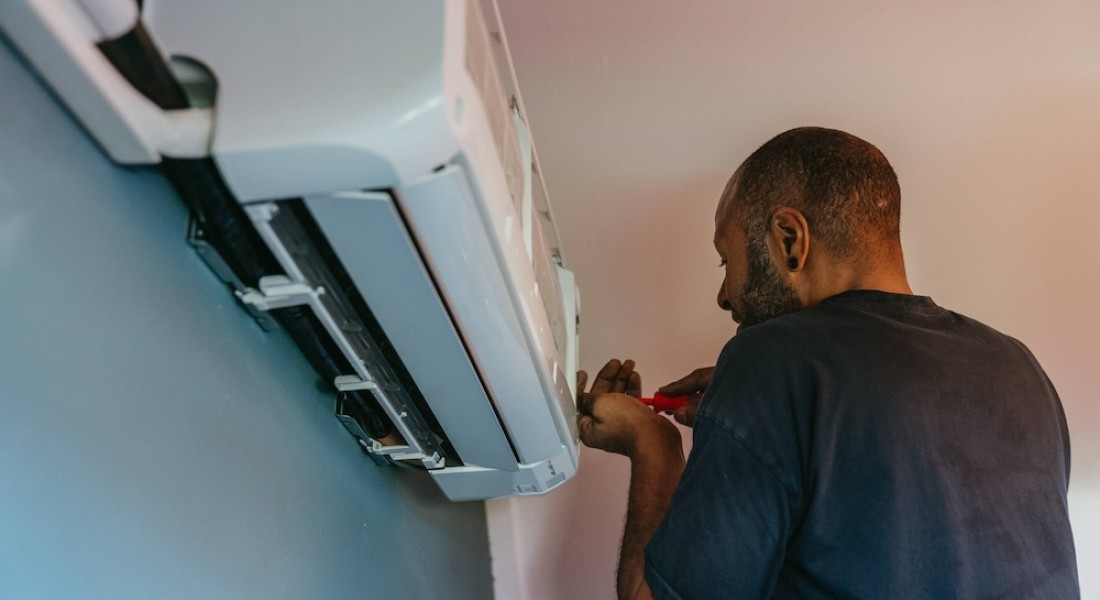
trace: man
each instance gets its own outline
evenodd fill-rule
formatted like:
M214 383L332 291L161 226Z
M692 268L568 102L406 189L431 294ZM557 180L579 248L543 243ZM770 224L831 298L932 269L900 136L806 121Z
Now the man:
M1064 415L1055 390L1029 351L1019 342L912 293L905 275L899 231L900 193L894 170L876 147L844 132L806 127L781 134L753 153L733 174L717 206L714 243L726 273L717 301L740 325L713 369L702 369L660 390L666 394L704 393L700 402L676 412L677 421L694 426L693 448L685 468L677 428L632 398L642 387L632 362L609 361L581 400L578 420L584 444L629 456L632 462L628 512L618 579L621 598L1079 598L1075 556L1067 509L1069 445Z

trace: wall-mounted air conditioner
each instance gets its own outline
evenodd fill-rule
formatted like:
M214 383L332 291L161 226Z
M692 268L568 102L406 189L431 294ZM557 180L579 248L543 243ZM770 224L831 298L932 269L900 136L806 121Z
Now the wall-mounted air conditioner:
M542 493L567 480L578 468L574 396L579 296L562 256L497 11L492 0L340 0L272 3L266 0L145 0L140 7L132 0L12 0L0 3L0 26L114 160L123 163L160 163L195 215L190 240L263 326L284 326L333 388L336 414L375 460L426 469L449 497L455 500Z

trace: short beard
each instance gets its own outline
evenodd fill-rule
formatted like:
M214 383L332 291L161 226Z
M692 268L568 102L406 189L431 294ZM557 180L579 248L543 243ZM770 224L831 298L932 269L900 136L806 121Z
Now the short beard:
M740 295L741 313L738 320L742 328L748 327L776 317L801 310L802 306L796 292L789 284L782 280L774 263L770 258L763 232L749 231L746 236L746 247L748 262L748 270L745 284Z

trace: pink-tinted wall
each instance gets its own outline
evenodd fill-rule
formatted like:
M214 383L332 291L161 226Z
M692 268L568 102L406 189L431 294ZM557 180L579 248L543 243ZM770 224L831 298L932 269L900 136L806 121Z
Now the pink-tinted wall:
M1100 559L1100 456L1100 318L1095 307L1100 293L1100 176L1100 5L1090 0L1049 2L877 3L847 0L809 8L800 2L749 3L570 0L544 4L502 0L502 11L538 150L568 256L583 292L582 365L591 371L611 356L637 359L647 392L701 364L710 364L733 327L713 303L720 275L710 242L714 204L728 175L757 145L786 128L814 124L846 129L879 145L897 168L903 188L903 238L914 290L1024 340L1043 363L1064 398L1074 449L1071 501L1084 597L1100 597L1100 577L1087 567ZM516 554L494 553L510 598L610 598L628 476L625 459L585 451L577 480L547 497L512 504L510 538Z

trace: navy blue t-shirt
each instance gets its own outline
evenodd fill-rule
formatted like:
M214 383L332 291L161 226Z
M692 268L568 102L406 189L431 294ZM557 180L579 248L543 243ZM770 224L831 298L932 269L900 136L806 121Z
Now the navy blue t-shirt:
M1079 598L1076 562L1068 515L1069 440L1063 411L1054 388L1030 352L1021 343L971 319L941 308L925 297L856 290L830 298L817 307L770 320L742 331L725 346L695 422L693 448L669 512L646 549L646 578L656 598Z

